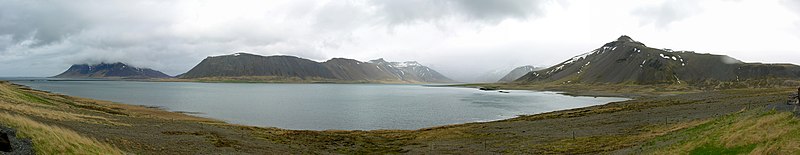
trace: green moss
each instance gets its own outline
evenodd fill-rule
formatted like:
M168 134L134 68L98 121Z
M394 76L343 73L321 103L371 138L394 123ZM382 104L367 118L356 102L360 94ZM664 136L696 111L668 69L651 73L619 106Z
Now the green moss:
M69 101L67 101L63 103L65 103L73 107L80 108L102 112L115 115L122 115L127 116L129 115L125 113L118 110L113 109L101 106L94 105L90 104L85 104Z
M653 148L657 152L662 152L657 154L682 152L689 154L746 154L754 152L766 153L765 151L771 154L786 151L779 148L791 145L800 138L800 129L797 128L798 120L792 117L791 113L768 110L762 108L719 117L709 122L694 127L681 130L665 135L657 137L645 143L642 148ZM760 137L751 137L743 141L739 140L731 140L731 138L737 137L741 138L742 133L749 135L765 135ZM786 128L791 130L787 132L773 132L777 128ZM667 146L656 146L662 142L667 142ZM773 128L763 128L763 124ZM667 141L674 141L671 144Z
M756 146L756 144L745 145L743 146L738 146L730 148L725 147L721 146L707 144L700 147L696 148L689 153L692 155L707 155L711 154L722 155L731 155L746 154L752 151Z
M31 102L45 104L52 105L54 104L38 96L33 95L25 92L20 92L21 95L20 96L23 100Z
M56 126L46 125L22 116L9 114L4 112L0 113L0 124L14 128L18 131L18 136L21 138L31 139L33 143L35 152L38 154L123 154L123 152L117 148L108 144L100 142L94 139L82 136L74 131Z

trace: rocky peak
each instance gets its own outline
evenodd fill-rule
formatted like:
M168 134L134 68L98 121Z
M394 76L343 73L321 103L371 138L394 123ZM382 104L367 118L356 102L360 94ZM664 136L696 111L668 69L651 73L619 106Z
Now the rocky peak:
M357 61L359 60L345 58L333 58L329 60L324 63L343 63L360 64L364 62Z
M88 68L88 70L108 69L119 69L129 67L129 66L121 62L111 63L102 62L98 64L77 64L70 68L80 69L81 68Z
M646 45L638 41L633 40L632 38L626 35L622 35L615 41L607 43L604 47L615 47L620 45L639 46L646 46Z
M208 56L209 58L224 57L230 57L247 56L260 56L258 55L242 52L238 52L236 53L224 55L212 56Z
M375 60L371 60L368 62L372 63L381 64L388 63L384 58L380 58Z
M617 40L617 41L626 42L637 42L630 37L626 35L624 35L620 36Z
M392 62L392 66L397 67L409 67L422 66L422 65L415 61L408 61L404 62Z

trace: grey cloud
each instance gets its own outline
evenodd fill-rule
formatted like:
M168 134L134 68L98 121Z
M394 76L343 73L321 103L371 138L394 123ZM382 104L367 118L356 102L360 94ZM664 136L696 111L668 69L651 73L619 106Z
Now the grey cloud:
M800 1L794 0L782 0L781 2L788 8L792 11L800 15Z
M799 16L800 16L800 1L796 0L785 0L781 1L783 5L789 9L791 11L795 13ZM794 24L795 28L795 32L800 32L800 20L796 20ZM799 35L800 37L800 33L795 33Z
M543 13L539 5L547 1L519 0L498 0L494 1L478 0L465 0L461 1L454 1L458 7L469 17L477 20L498 22L496 21L505 18L525 19L534 15L541 15Z
M683 20L692 16L702 11L698 3L698 1L694 0L667 0L662 3L658 5L652 6L646 6L635 10L630 13L638 17L643 25L647 25L651 24L655 26L655 27L664 28L668 27L671 23Z
M441 20L456 19L460 18L480 22L485 22L491 24L497 23L505 19L511 18L516 19L526 19L531 17L543 15L542 8L544 4L554 1L542 0L376 0L371 2L376 6L379 7L385 21L391 24L406 24L420 22L435 22Z
M185 72L207 56L244 51L263 55L286 54L322 61L333 57L345 57L365 60L383 57L396 61L415 60L430 66L447 75L469 81L476 73L501 67L530 64L543 66L560 62L576 52L595 47L595 44L583 44L581 40L567 41L562 45L536 43L537 38L546 38L550 35L583 37L577 34L533 34L533 31L523 34L489 33L488 38L508 36L508 40L503 39L483 40L478 31L510 19L524 22L510 24L546 25L551 24L524 21L546 16L546 11L558 5L568 9L567 1L545 0L332 0L328 1L310 0L241 0L219 1L174 0L0 0L0 76L49 76L59 73L74 63L91 63L121 61L137 66L157 69L173 75ZM676 21L684 20L701 11L699 4L693 0L667 0L659 5L647 6L633 11L628 8L614 8L614 2L600 2L603 9L621 9L641 19L643 25L652 25L663 28ZM800 15L800 0L784 0L783 4ZM583 11L605 12L601 10L565 10L564 15L583 15ZM569 20L584 20L584 18L565 17ZM577 3L596 3L592 1L571 1ZM486 44L481 46L463 45L471 43ZM556 27L557 31L572 31ZM800 33L800 20L797 29ZM610 33L616 29L607 29ZM588 30L594 25L587 25Z
M231 24L227 24L212 31L196 31L180 29L180 23L186 20L176 17L180 1L125 1L119 0L97 1L32 1L0 0L0 53L0 63L4 64L0 71L5 72L28 73L17 69L37 63L49 63L51 68L39 68L37 76L47 76L56 73L72 64L108 62L125 62L137 66L155 68L173 74L182 73L208 55L232 52L236 50L259 51L254 47L267 45L282 41L290 35L292 27L272 27L256 22L244 20Z
M2 0L0 7L0 34L10 34L15 42L20 42L32 35L37 41L37 45L47 44L59 40L64 37L71 34L77 33L87 26L84 19L77 17L77 10L69 7L75 3L61 3L67 1L32 1Z
M294 13L296 18L307 18L313 21L313 25L314 36L324 38L321 42L326 48L338 48L340 44L351 43L353 32L359 29L386 29L392 33L394 26L432 23L446 31L449 27L470 25L474 26L493 25L507 19L525 20L544 15L543 6L549 3L566 3L548 0L367 0L363 1L332 1L324 3L314 11L300 6L299 10L307 10L307 13Z
M367 12L363 5L357 2L351 1L334 1L327 3L322 7L317 10L315 14L311 14L313 17L315 22L314 25L318 31L323 30L349 30L360 27L364 25L364 23L373 23L369 18L371 12Z
M317 1L287 1L279 3L287 7L276 10L253 10L262 12L238 19L213 27L195 30L192 21L204 12L199 12L193 17L178 16L189 3L204 3L199 1L121 0L92 1L88 0L43 0L39 1L13 0L0 0L0 60L6 69L44 62L53 64L53 69L39 69L43 72L65 68L74 63L92 63L120 61L143 67L159 69L172 74L178 74L190 68L205 56L242 51L264 54L290 54L319 60L331 57L324 50L338 48L344 44L353 44L353 33L362 29L383 29L399 24L409 24L454 19L470 22L494 24L506 19L525 19L543 14L540 7L547 1L513 0L486 1L480 0L419 0L331 1L324 3Z

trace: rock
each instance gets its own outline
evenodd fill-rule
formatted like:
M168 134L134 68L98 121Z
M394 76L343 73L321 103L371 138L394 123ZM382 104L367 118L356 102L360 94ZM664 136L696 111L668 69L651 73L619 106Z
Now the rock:
M11 152L12 150L11 143L9 139L8 134L4 133L0 133L0 151L5 152Z
M18 139L16 136L16 131L13 129L0 126L0 155L30 155L35 154L33 148L32 142L28 139Z
M496 82L504 83L508 82L512 82L530 72L535 71L541 70L547 68L537 67L536 67L529 65L525 66L523 66L515 68L503 77L498 81Z
M497 88L487 87L480 87L479 90L488 91L492 91L497 90Z

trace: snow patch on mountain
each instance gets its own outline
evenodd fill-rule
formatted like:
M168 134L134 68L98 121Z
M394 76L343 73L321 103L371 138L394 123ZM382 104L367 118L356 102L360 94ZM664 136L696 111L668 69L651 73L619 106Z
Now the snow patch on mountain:
M393 62L390 64L394 67L413 67L424 66L415 61L407 61L405 62Z

